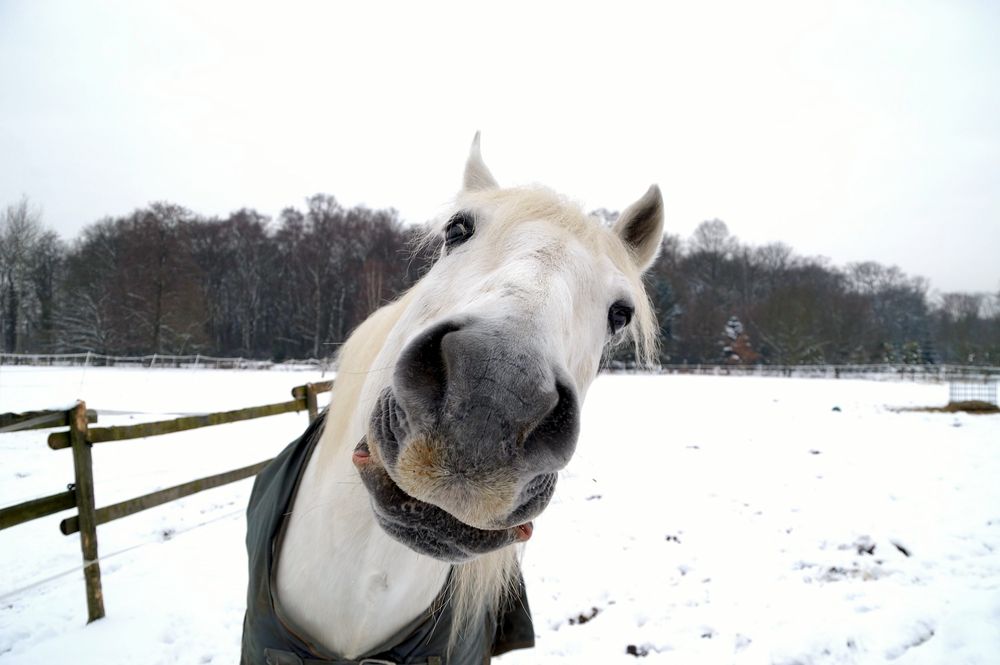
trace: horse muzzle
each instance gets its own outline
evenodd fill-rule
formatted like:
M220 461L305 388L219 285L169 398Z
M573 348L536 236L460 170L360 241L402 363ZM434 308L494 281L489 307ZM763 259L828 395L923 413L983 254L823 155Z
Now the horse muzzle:
M531 521L504 529L479 529L462 522L440 507L419 500L405 493L389 476L385 468L372 453L367 441L363 439L354 450L353 461L372 500L372 507L378 523L388 534L417 552L451 563L459 563L518 542L528 541L534 528Z
M381 394L372 414L366 443L374 462L366 460L366 468L380 468L405 497L439 508L463 524L481 531L502 531L521 528L544 509L553 495L557 471L566 465L574 452L579 429L579 402L565 372L542 361L540 353L515 341L524 335L484 321L448 322L435 324L411 341L404 349L394 369L392 385Z

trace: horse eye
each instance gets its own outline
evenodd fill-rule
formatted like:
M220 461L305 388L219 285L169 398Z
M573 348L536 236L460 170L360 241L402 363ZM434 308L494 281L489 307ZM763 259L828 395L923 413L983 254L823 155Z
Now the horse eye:
M460 244L471 238L475 230L475 221L473 215L464 211L455 214L448 222L445 228L445 247L451 248Z
M633 316L634 308L622 301L618 301L611 306L608 313L608 317L609 329L611 334L616 334L629 324Z

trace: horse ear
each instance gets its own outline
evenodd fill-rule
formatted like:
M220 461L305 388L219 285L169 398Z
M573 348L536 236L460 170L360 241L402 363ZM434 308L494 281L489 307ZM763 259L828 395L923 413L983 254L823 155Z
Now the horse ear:
M663 231L663 199L658 185L652 185L643 196L624 211L614 225L613 230L630 250L636 264L642 272L652 264L660 249Z
M468 158L465 166L463 187L465 191L471 191L498 188L498 184L486 165L482 158L480 147L480 132L477 131L474 137Z

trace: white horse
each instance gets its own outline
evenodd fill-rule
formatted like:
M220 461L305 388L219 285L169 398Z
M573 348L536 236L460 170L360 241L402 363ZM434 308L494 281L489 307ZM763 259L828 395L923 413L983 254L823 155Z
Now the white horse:
M454 647L495 617L518 572L520 545L532 536L532 519L549 503L558 472L572 457L578 433L580 405L609 345L631 341L644 361L653 358L656 323L640 277L656 256L662 238L662 198L655 184L608 229L545 187L500 188L482 160L477 133L465 167L464 184L449 220L433 232L442 249L432 269L400 299L378 310L352 334L340 353L338 373L323 431L309 452L279 538L273 541L270 596L282 623L318 656L355 663L385 647L446 602L451 605L450 647L442 662L456 662ZM245 637L243 662L263 662L262 655L248 653ZM309 661L272 657L270 663ZM484 662L466 655L461 662Z

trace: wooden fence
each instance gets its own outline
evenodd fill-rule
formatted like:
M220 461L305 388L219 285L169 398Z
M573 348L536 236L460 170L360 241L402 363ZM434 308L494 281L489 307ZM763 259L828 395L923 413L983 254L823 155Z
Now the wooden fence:
M76 507L77 513L60 521L60 530L65 535L80 534L89 623L105 616L98 552L97 526L193 494L256 475L271 459L188 482L101 508L95 507L92 446L98 443L142 438L305 410L311 422L318 414L317 394L332 390L332 381L305 384L291 389L293 400L231 411L126 426L89 427L97 421L97 414L80 401L68 411L40 411L17 414L0 414L0 433L26 430L65 427L69 429L48 434L48 445L52 450L72 449L75 480L66 491L0 509L0 530Z

